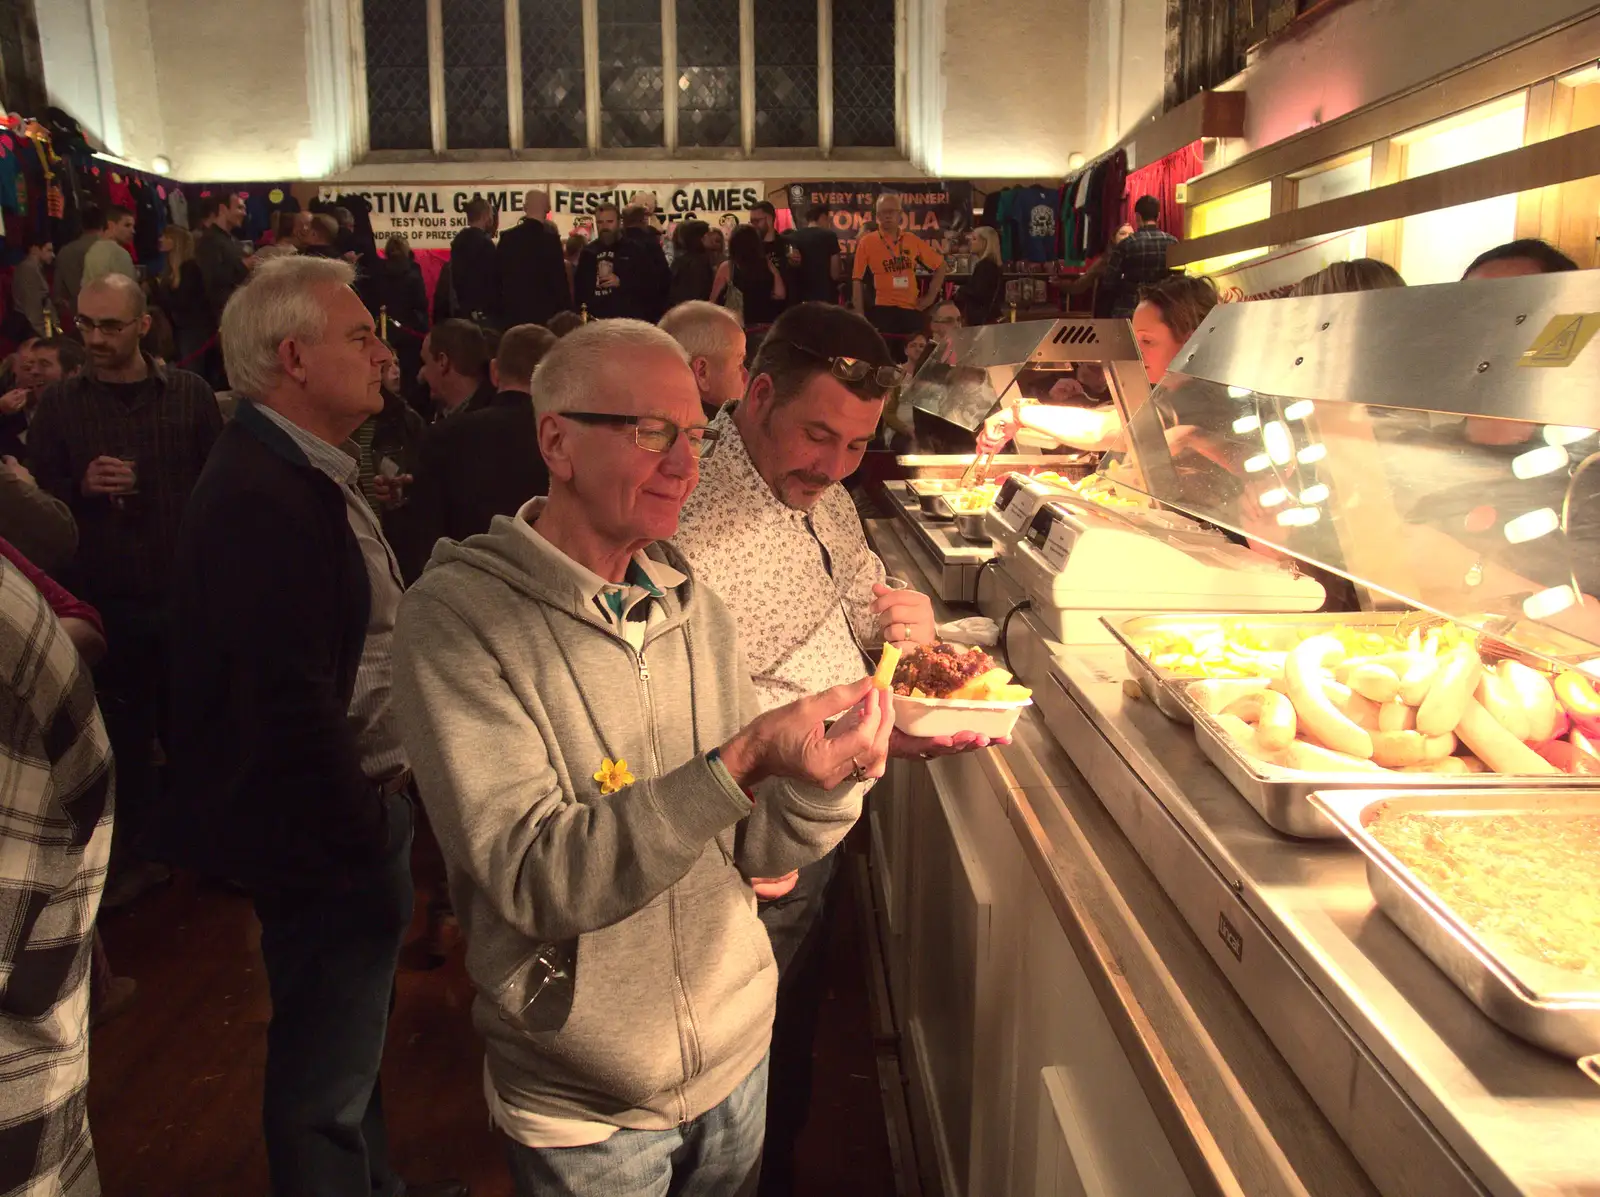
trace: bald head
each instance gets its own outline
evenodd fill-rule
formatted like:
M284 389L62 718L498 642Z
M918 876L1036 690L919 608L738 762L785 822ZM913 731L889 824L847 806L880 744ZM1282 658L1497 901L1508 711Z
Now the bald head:
M534 189L525 193L524 204L524 214L529 220L540 221L547 220L551 209L551 203L548 193L541 189Z
M150 323L143 292L135 281L119 274L109 274L83 286L77 300L77 321L87 351L97 376L109 380L136 380L140 375L140 340L149 331Z
M102 276L83 286L80 292L79 306L80 310L84 307L84 297L88 296L89 304L97 309L108 306L114 313L114 318L125 319L136 319L145 315L147 311L147 304L143 290L136 281L122 274L113 273Z

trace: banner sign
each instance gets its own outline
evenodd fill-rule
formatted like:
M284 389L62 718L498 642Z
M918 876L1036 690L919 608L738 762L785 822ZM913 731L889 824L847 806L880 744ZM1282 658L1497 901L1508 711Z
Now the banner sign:
M796 183L788 187L788 205L797 225L804 225L806 210L812 205L825 204L830 208L833 229L839 237L845 253L851 253L865 223L875 220L874 208L879 195L892 188L898 189L905 213L904 228L929 241L938 241L944 234L969 230L973 223L973 188L970 182L917 181L885 184L852 182Z
M405 238L413 249L448 249L452 239L466 224L465 208L474 198L486 198L501 211L501 228L508 228L520 218L527 186L465 183L445 185L397 183L363 189L322 187L320 197L331 202L340 194L359 194L371 205L372 228L380 248L391 237ZM607 201L624 207L640 191L656 195L655 225L667 231L681 220L700 219L729 231L748 220L750 209L764 197L764 188L756 182L643 183L581 186L562 184L539 184L551 198L550 220L564 236L574 231L593 236L593 212Z

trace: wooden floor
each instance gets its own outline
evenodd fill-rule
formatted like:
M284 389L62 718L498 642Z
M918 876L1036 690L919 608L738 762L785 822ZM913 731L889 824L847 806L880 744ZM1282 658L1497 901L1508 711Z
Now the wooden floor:
M105 1197L268 1197L259 1105L270 1004L257 948L259 929L247 900L180 876L170 887L102 920L101 929L115 972L136 978L140 992L131 1010L94 1032L91 1056L91 1122ZM384 1095L395 1163L412 1182L454 1177L469 1180L474 1197L511 1197L502 1140L488 1125L481 1094L482 1049L469 1021L471 991L458 950L442 969L418 969L417 942L430 889L440 876L436 849L424 834L413 857L419 891L411 941L402 957L384 1067ZM841 885L831 918L827 993L816 1048L815 1100L799 1153L798 1193L845 1197L893 1195L895 1188L873 1054L860 940L862 926L849 885Z

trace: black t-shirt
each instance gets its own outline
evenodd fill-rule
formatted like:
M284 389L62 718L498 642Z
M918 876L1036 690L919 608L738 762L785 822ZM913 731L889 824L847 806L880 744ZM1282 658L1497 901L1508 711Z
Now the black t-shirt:
M792 231L787 235L791 244L799 251L801 262L795 274L799 300L836 303L838 299L838 287L831 277L830 264L833 257L842 253L838 236L830 229L810 226Z

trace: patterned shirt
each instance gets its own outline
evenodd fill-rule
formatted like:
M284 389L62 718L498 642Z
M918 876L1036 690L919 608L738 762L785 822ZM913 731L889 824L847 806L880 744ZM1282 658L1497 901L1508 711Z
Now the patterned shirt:
M355 731L363 769L369 778L382 779L404 771L409 764L392 716L392 646L395 620L403 589L399 567L377 517L359 487L359 447L351 440L342 447L334 446L289 421L263 404L257 409L294 440L312 466L338 484L345 499L347 519L361 549L368 576L370 590L369 621L349 713Z
M1144 225L1111 250L1105 277L1105 285L1116 288L1114 316L1120 318L1131 316L1138 302L1138 292L1142 285L1158 281L1173 272L1167 264L1168 247L1177 243L1177 239L1154 225Z
M110 749L88 669L43 597L9 561L0 562L0 706L5 726L0 746L0 1064L0 1193L45 1197L92 1197L100 1192L87 1113L91 936L104 882L112 834L112 769Z
M40 486L67 504L77 520L80 538L78 555L62 580L94 602L120 599L158 601L165 597L184 507L224 422L212 389L199 376L147 360L150 377L126 399L88 372L44 388L28 434L29 465ZM103 455L133 460L138 493L117 497L83 495L82 483L91 461Z
M881 644L881 632L871 611L872 587L886 576L882 562L868 547L856 508L841 484L829 487L809 512L786 506L759 475L728 408L710 424L722 433L717 451L701 464L700 481L684 507L674 544L691 563L695 577L723 598L733 615L763 711L859 678L868 666L859 647Z

